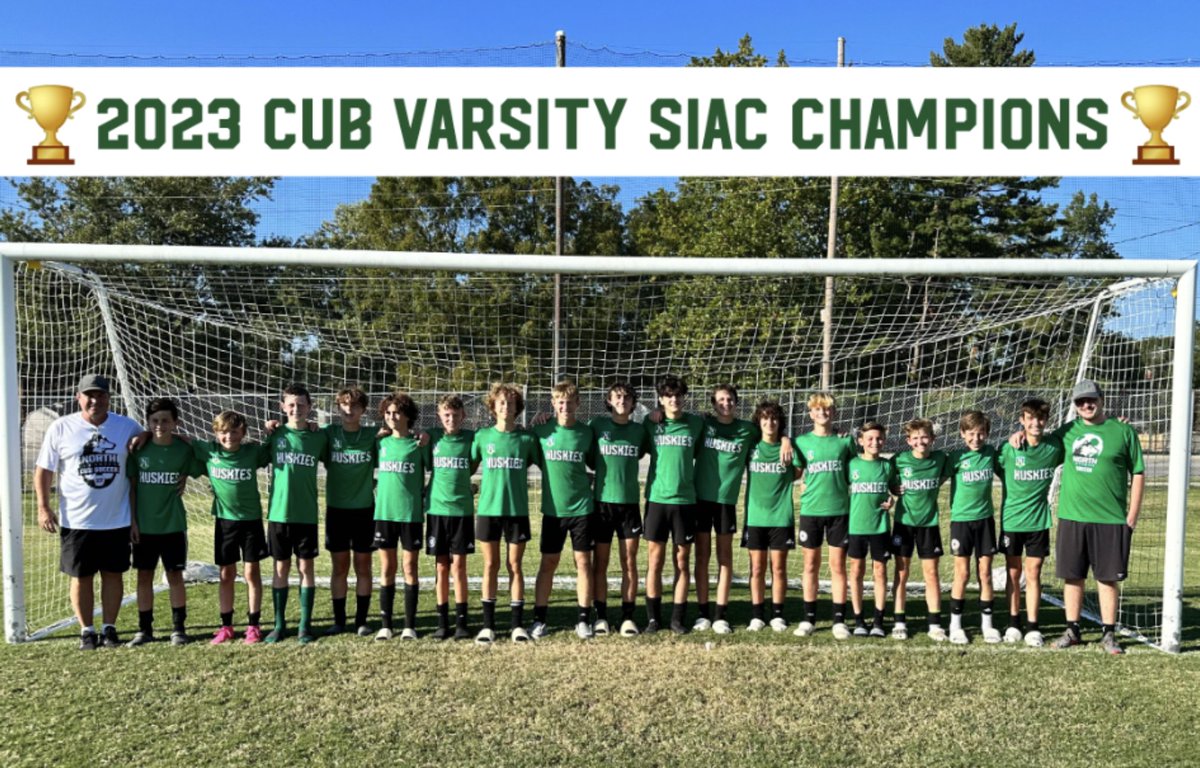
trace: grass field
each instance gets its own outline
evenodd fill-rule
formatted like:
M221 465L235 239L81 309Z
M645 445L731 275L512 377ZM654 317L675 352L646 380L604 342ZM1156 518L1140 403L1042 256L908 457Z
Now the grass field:
M1200 564L1194 555L1187 562L1184 653L1174 657L1130 641L1124 658L1108 658L1093 643L1067 652L985 645L977 639L966 648L935 644L926 639L834 642L828 632L828 596L822 596L820 632L810 639L743 630L750 617L746 589L735 587L731 610L735 634L608 638L582 643L572 633L574 593L555 592L550 619L560 630L530 648L502 642L487 650L468 643L380 643L342 635L301 648L292 638L276 647L210 646L205 642L217 624L216 586L189 588L189 629L200 642L178 649L160 642L144 648L77 653L74 629L35 643L0 647L0 734L0 765L211 765L254 761L271 763L449 765L637 764L662 765L895 764L962 765L1194 764L1194 713L1200 709ZM1135 540L1148 556L1160 550L1159 523L1148 517ZM434 626L432 593L425 589L417 628L424 637ZM1046 605L1041 621L1048 636L1062 631L1062 613ZM330 623L328 591L318 591L316 613L318 632ZM909 601L910 629L924 630L924 600ZM53 537L30 530L39 552L57 551ZM131 606L122 612L119 630L127 637L137 622ZM159 627L170 624L165 593L155 603ZM195 510L195 538L208 541L205 513ZM966 625L979 626L974 596L969 595ZM526 575L536 573L536 544L526 553ZM1200 513L1192 511L1188 540L1200 533ZM746 574L745 553L735 549L735 573ZM799 596L790 594L788 620L799 617ZM244 588L238 587L237 623L244 622ZM501 597L497 626L507 626L506 598ZM478 594L472 594L472 627L479 626ZM50 562L44 564L48 588L58 589ZM294 590L288 611L295 626L298 601ZM1155 488L1146 508L1162 508ZM432 564L423 557L422 575L432 574ZM192 550L206 560L207 542ZM269 590L263 620L271 621Z

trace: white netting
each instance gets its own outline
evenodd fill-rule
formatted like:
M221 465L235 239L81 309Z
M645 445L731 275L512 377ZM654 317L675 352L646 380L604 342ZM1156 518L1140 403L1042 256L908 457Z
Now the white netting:
M422 408L421 427L433 426L433 403L441 392L462 392L468 403L468 427L485 423L480 396L490 381L505 379L526 386L532 411L545 410L553 377L553 278L548 275L229 266L84 266L49 264L18 269L17 294L26 509L25 562L27 625L33 631L69 615L65 577L57 571L57 542L36 530L30 475L41 431L54 415L73 410L72 388L85 371L111 373L120 385L114 407L138 418L150 397L175 396L183 408L183 431L207 436L212 415L225 407L240 410L255 424L275 415L279 391L294 380L308 384L325 419L332 408L331 394L348 382L378 396L396 387L412 391ZM1056 404L1052 422L1064 417L1067 394L1081 372L1105 385L1110 413L1127 415L1141 433L1147 453L1149 487L1122 609L1121 622L1155 642L1160 621L1174 280L890 276L882 259L879 278L838 277L834 310L832 388L840 400L843 427L876 417L891 428L886 451L901 449L900 423L919 414L940 424L942 448L957 444L957 419L964 409L979 408L992 416L994 444L1013 430L1022 399L1043 396ZM820 386L824 279L811 277L574 275L562 277L561 371L582 385L584 418L602 412L603 389L616 377L630 378L646 403L658 376L673 371L691 382L693 409L706 407L708 386L730 380L740 388L745 415L761 396L781 399L796 434L808 429L803 397ZM192 556L212 556L206 494L197 490L190 501Z

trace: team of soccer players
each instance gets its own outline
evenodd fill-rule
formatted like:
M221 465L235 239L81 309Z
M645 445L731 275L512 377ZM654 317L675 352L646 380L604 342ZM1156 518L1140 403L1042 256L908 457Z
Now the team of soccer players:
M1079 643L1079 600L1089 567L1100 582L1105 651L1120 653L1114 636L1116 583L1125 577L1130 537L1141 506L1142 472L1140 445L1131 427L1104 417L1100 390L1093 382L1082 382L1073 395L1080 417L1047 434L1048 404L1034 398L1020 405L1020 428L999 451L987 444L991 425L983 412L967 411L960 420L961 448L937 451L933 423L917 418L903 425L908 450L884 457L885 426L868 420L850 437L837 434L835 398L820 392L807 399L811 430L793 440L783 433L787 415L776 401L761 401L748 422L735 417L738 390L728 383L713 388L711 416L686 411L687 384L668 375L657 384L657 406L643 423L632 420L637 394L627 382L613 383L606 395L607 416L578 422L579 395L574 383L561 382L552 389L552 415L535 417L527 430L517 422L526 406L520 388L496 383L484 401L495 423L476 432L464 429L464 402L452 394L437 402L437 428L418 433L418 405L405 393L390 394L379 406L379 432L362 425L368 397L355 387L337 393L339 423L318 430L309 423L311 396L299 385L284 390L280 405L286 422L268 422L265 443L247 442L245 418L228 410L213 419L214 441L178 439L178 407L167 398L152 401L146 415L149 428L129 465L135 491L134 565L138 570L139 629L130 646L153 639L152 578L160 559L171 587L172 643L187 643L182 572L186 558L185 518L178 492L188 477L206 475L212 485L220 622L212 644L234 641L234 585L240 560L248 592L247 644L284 640L292 558L300 563L299 643L312 642L318 519L317 467L327 465L325 545L333 560L331 635L347 631L348 574L352 563L356 576L354 630L369 637L373 551L380 557L377 640L392 640L397 570L404 582L404 639L416 639L420 545L436 562L437 639L469 639L466 558L478 546L483 555L482 624L475 642L493 643L502 538L510 586L511 640L524 643L548 635L552 584L568 536L573 550L577 604L575 633L584 639L609 633L607 569L615 536L621 569L619 633L628 637L662 630L662 590L669 540L674 567L672 632L685 633L693 545L699 616L690 629L728 635L733 538L745 482L741 545L750 552L751 630L786 631L787 558L798 540L803 552L803 616L793 633L804 637L816 631L818 582L823 547L829 548L833 638L884 637L889 560L894 558L892 638L907 640L906 601L913 550L921 562L930 639L965 645L965 594L975 559L983 641L1044 645L1037 617L1042 562L1049 554L1051 517L1048 497L1057 466L1065 464L1057 555L1059 575L1068 581L1068 629L1056 646ZM529 466L540 467L542 524L531 630L525 630L523 554L531 535L528 484ZM954 559L949 633L942 626L939 562L943 554L938 503L940 486L950 484L950 552ZM1009 624L1003 635L993 625L992 557L1005 554ZM263 587L258 562L273 557L274 627L265 637L259 627ZM639 537L648 542L644 624L635 620ZM256 470L272 467L265 535ZM863 590L868 555L872 561L874 612L867 616ZM645 520L640 513L639 464L648 455ZM1002 484L999 537L993 504L993 478ZM718 571L714 602L710 593L709 564L714 548ZM801 479L798 536L792 488ZM454 580L455 624L449 622L450 578ZM771 573L770 618L766 614L766 573ZM1026 616L1021 617L1021 577L1026 591ZM471 478L479 472L478 504ZM854 626L847 625L847 594Z

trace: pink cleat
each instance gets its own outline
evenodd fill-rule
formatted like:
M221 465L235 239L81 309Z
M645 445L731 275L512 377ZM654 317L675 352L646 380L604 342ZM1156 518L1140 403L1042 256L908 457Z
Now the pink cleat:
M262 639L262 634L261 629L257 626L248 626L245 633L244 644L250 645L259 643Z
M214 636L210 643L213 645L219 645L233 640L235 635L233 627L229 626L221 626Z

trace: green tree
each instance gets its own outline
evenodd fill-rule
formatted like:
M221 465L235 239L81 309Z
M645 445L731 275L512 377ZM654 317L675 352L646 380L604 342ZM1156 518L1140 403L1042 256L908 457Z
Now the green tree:
M930 64L936 67L1031 67L1035 61L1034 51L1016 51L1025 36L1017 31L1017 24L1013 23L1001 29L995 25L982 24L967 30L964 34L962 43L955 42L953 38L945 38L943 45L943 56L931 51Z

